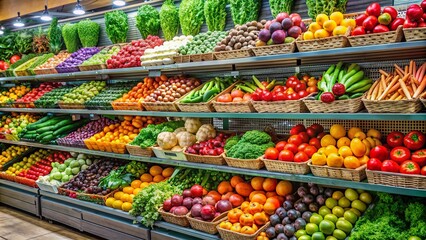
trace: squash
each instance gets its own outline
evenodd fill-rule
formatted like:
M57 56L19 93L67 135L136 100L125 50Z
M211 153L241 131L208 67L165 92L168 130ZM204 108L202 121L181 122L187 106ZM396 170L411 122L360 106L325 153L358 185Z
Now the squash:
M180 132L175 136L177 136L178 142L180 147L188 147L194 145L196 142L196 136L194 134L187 132Z
M205 141L212 138L216 137L216 131L213 125L209 124L203 124L198 130L196 134L196 140L199 142Z
M165 150L169 150L171 149L178 144L178 140L175 134L170 132L162 132L158 135L157 139L157 143L159 146L160 147Z
M187 131L187 132L195 134L202 125L201 121L197 118L188 118L185 122L185 128Z

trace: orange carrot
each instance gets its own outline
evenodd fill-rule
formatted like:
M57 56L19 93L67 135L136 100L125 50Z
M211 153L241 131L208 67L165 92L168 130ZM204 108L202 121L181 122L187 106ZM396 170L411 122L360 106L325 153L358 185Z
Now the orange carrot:
M381 75L385 75L385 77L388 77L389 75L390 74L384 71L385 70L380 69L379 72Z
M395 93L391 96L389 100L395 100L400 94L397 92Z
M417 98L424 90L426 87L426 76L424 76L420 84L417 89L413 95L413 98Z
M408 90L406 85L403 79L400 79L398 80L404 93L404 95L408 98L406 99L411 99L411 96L409 90Z
M383 93L380 96L378 100L382 100L388 93L389 91L394 85L398 80L399 78L399 76L395 76L389 85L385 88ZM404 76L405 80L408 76L407 74L405 78Z

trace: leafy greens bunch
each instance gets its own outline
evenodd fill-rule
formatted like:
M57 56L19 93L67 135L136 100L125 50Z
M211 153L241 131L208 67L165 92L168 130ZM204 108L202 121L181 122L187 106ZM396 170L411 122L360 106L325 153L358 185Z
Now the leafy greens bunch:
M204 19L204 0L182 0L179 7L179 19L183 34L188 36L189 35L195 36L200 32Z
M174 5L174 0L165 0L161 8L159 13L160 17L160 23L162 31L166 40L171 40L178 34L179 28L179 12L178 8Z
M260 7L261 7L261 0L229 0L230 4L231 12L233 21L236 26L238 24L241 25L251 21L255 21L258 19Z
M78 25L76 24L66 23L62 28L62 36L64 40L66 48L69 53L73 53L73 52L77 51L80 45L80 42L78 34Z
M160 28L160 17L159 13L155 8L150 5L142 5L138 10L136 18L136 25L141 34L143 39L147 38L150 35L156 36L157 35Z
M294 1L292 0L269 0L270 9L273 16L274 17L275 17L280 13L282 12L291 13Z
M31 52L32 48L33 37L32 32L31 30L25 30L21 31L16 34L15 43L14 43L18 52L21 54L26 54L30 52Z
M226 17L227 15L226 10L227 0L205 0L204 7L204 13L209 32L210 31L222 31L225 29L226 21Z
M48 31L49 48L52 53L57 54L61 51L63 42L62 39L62 34L61 29L58 25L58 19L54 17Z
M116 11L107 12L104 17L105 17L106 32L109 38L113 44L120 43L125 43L127 39L127 34L129 26L128 25L128 19L127 15L124 11L120 10L116 10Z
M84 48L91 47L96 47L98 43L100 32L100 26L98 23L94 22L89 19L85 19L87 20L83 20L78 23L78 35L82 45Z
M327 15L329 15L334 12L337 11L344 13L346 12L346 5L348 0L306 0L306 4L308 8L308 15L313 19L315 19L317 15L323 13Z

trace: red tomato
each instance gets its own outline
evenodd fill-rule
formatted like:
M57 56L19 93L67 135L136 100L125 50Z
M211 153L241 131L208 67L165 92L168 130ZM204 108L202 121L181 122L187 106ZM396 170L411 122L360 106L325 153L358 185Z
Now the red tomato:
M421 166L425 166L426 164L426 149L422 149L420 150L419 150L413 153L411 159L415 162Z
M370 170L374 170L381 171L382 162L379 159L375 158L370 158L367 163L367 169Z
M19 55L13 55L10 59L10 63L13 64L17 61L21 59Z
M244 92L238 89L236 89L232 91L231 94L232 98L234 98L238 97L243 98L244 96Z
M297 150L297 145L296 145L292 143L287 143L284 148L284 150L289 150L294 153L297 153L298 149Z
M293 162L294 160L294 155L292 151L288 150L283 150L279 153L278 160L285 161Z
M301 138L302 139L302 143L308 143L309 141L309 137L307 133L306 132L302 132L298 134Z
M278 159L279 152L276 148L270 147L266 149L264 156L267 159L275 160Z
M297 146L298 146L303 143L303 139L298 135L292 135L292 137L291 135L287 141L288 143L292 143L296 145Z
M418 164L410 160L409 160L402 162L400 169L400 173L407 174L420 174L420 168Z
M395 161L391 160L386 160L382 163L381 170L381 171L388 172L394 172L399 173L400 171L400 167Z
M426 177L426 166L425 166L423 167L422 167L421 171L421 175L425 175Z
M294 88L295 91L297 92L301 91L306 90L306 84L305 84L301 82L297 84L296 85Z
M320 139L316 138L312 138L309 140L309 144L317 148L317 149L321 148Z
M309 159L308 155L304 152L298 152L294 157L294 162L305 162L309 160Z
M232 102L233 99L232 98L231 94L227 93L225 94L224 94L218 97L217 100L219 102Z
M275 147L278 151L282 151L287 143L286 141L282 141L278 142L275 146Z
M317 152L317 148L314 146L308 145L310 146L308 146L304 149L304 153L305 153L309 156L307 157L312 157L313 154Z
M298 146L298 151L300 152L304 152L302 151L306 150L304 149L310 145L306 143L302 143L302 144Z
M250 101L251 99L251 94L247 93L245 95L244 93L243 100L244 101Z
M402 146L403 144L403 142L404 134L400 132L396 131L392 132L387 135L386 141L389 146L394 147Z
M298 92L298 94L299 98L303 98L309 95L309 92L306 90L302 90Z
M405 161L410 159L411 155L411 153L409 149L404 147L397 147L391 150L390 156L391 160L392 160L398 163L398 164L402 164Z
M377 146L372 149L371 148L370 154L370 158L376 158L380 160L380 161L384 161L384 160L388 159L389 153L387 148L383 146Z
M411 131L405 136L403 141L405 146L411 150L417 150L422 148L425 144L426 140L426 136L422 133L419 131Z

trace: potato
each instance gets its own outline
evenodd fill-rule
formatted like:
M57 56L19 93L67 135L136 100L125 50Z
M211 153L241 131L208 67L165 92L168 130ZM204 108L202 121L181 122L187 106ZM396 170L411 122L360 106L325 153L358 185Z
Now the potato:
M257 27L252 26L247 28L249 29L246 31L251 32L257 30Z
M234 50L231 48L233 47L228 46L226 46L225 50L228 51Z

